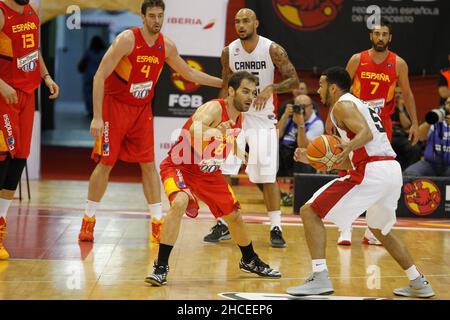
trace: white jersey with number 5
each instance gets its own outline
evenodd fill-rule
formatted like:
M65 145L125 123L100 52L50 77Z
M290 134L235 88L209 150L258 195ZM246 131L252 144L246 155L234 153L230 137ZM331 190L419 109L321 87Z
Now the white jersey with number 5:
M230 69L234 72L243 71L247 71L258 77L259 81L257 88L258 93L266 87L274 83L275 67L270 55L270 48L273 42L265 37L259 36L258 43L254 50L250 54L243 48L240 38L229 44L229 63ZM274 96L270 97L265 106L262 110L258 111L252 106L246 114L247 115L263 117L273 122L276 122L274 102Z
M343 101L351 101L356 105L359 111L365 118L374 138L364 146L356 150L354 150L352 155L350 156L353 164L355 165L363 161L367 161L371 157L397 157L389 141L381 120L379 116L374 109L370 107L367 103L359 99L350 93L346 93L339 98L338 102ZM331 119L338 130L343 142L349 142L355 135L354 133L340 128L336 125L336 121L333 114L333 109L331 112Z

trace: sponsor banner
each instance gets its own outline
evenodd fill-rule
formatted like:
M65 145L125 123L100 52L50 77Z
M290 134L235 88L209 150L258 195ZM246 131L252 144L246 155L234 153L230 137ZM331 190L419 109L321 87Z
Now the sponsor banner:
M176 141L178 137L182 127L187 119L185 118L163 117L154 117L154 142L155 162L157 166L157 170L159 171L159 166L162 160L166 157L168 152L171 147Z
M165 0L166 8L165 19L162 32L176 43L178 50L181 55L220 57L225 44L226 12L227 12L228 0L191 0L187 1L171 0Z
M155 116L166 117L180 117L187 118L191 116L199 106L210 100L218 97L219 89L200 85L187 81L176 72L167 66L163 70L156 86L155 91L155 97L153 105L153 112ZM212 75L220 76L221 72L220 58L183 56L183 58L191 67Z
M397 217L415 217L438 218L448 218L450 215L450 177L403 177L403 184L402 193L398 202ZM328 182L337 177L336 175L318 174L294 174L295 183L294 184L294 213L298 213L301 206L309 200L318 189Z
M378 1L362 0L246 0L247 6L255 10L260 22L259 33L284 46L297 69L322 69L335 65L345 66L352 54L365 50L371 47L367 25L367 20L372 21L371 15L379 10L381 16L390 21L393 27L393 37L390 49L398 54L407 61L411 73L437 73L439 69L448 65L447 56L450 51L450 42L447 41L450 28L450 21L447 14L450 10L450 1L426 0L382 0ZM370 14L366 14L366 9L373 4L378 7L370 7Z

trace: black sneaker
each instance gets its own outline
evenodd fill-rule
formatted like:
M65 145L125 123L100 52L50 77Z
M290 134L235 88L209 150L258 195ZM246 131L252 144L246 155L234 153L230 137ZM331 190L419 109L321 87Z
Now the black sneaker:
M282 232L279 227L274 227L270 232L270 236L271 246L275 248L282 248L286 247L286 243L284 239L283 240Z
M245 263L243 259L241 258L239 266L242 271L256 274L263 277L277 278L281 278L281 273L278 271L273 269L268 265L261 260L258 256L256 256L249 262L251 263Z
M202 239L206 242L215 243L216 243L222 240L230 240L231 236L228 227L219 220L218 220L216 224L211 230L211 232Z
M154 270L153 273L146 277L145 280L146 283L150 283L151 285L160 287L161 286L166 285L167 281L167 275L169 270L169 266L167 265L157 265L155 260L154 266Z

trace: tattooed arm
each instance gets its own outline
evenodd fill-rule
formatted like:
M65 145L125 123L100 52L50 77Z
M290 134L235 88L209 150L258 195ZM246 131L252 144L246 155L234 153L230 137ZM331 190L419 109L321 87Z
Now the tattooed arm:
M229 78L232 74L233 73L229 65L229 47L225 47L222 52L221 58L222 72L222 87L219 94L219 98L226 98L228 94L228 80Z
M295 68L289 59L285 49L276 43L272 43L270 50L271 59L281 74L284 80L276 84L270 85L263 89L256 99L255 102L255 108L259 110L263 109L268 99L275 93L283 93L291 91L298 86L299 82L296 70Z

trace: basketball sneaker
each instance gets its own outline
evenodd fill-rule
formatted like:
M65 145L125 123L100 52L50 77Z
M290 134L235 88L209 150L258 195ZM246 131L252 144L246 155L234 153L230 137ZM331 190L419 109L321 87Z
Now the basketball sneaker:
M375 236L370 230L368 227L365 232L364 236L362 240L362 244L382 246L382 244Z
M349 227L351 228L344 229L340 232L340 236L339 236L337 244L339 245L343 245L350 246L352 242L352 227Z
M167 277L169 270L169 266L167 265L158 265L156 261L154 263L154 268L153 273L149 275L145 278L145 282L151 284L151 285L160 287L161 286L166 285L167 281Z
M8 260L10 256L5 247L4 248L3 240L6 239L7 229L7 225L6 220L4 217L0 217L0 260Z
M417 278L409 282L409 286L401 288L394 289L393 292L395 295L408 297L429 298L434 296L435 294L432 289L431 285L423 275L422 275Z
M312 274L309 278L307 278L304 284L296 287L291 287L287 289L287 293L291 295L297 296L320 295L328 295L334 293L334 290L331 282L329 278L328 272L329 271L325 270L321 272L316 272Z
M151 224L152 228L151 241L152 243L159 244L160 242L161 230L163 223L164 225L164 220L162 219L154 219L153 217Z
M286 243L282 235L282 232L280 228L278 227L274 227L270 232L270 236L271 246L275 248L282 248L286 247Z
M265 263L256 255L249 263L245 263L242 257L239 264L239 267L242 271L250 273L254 273L262 277L276 278L280 278L282 274L278 271L271 268L270 267L270 266Z
M219 220L218 219L216 225L212 227L209 234L205 236L203 240L206 242L215 243L216 243L222 240L230 240L231 236L228 227Z
M89 218L85 213L82 222L82 224L79 235L79 241L93 242L94 240L94 228L96 223L96 219L95 216Z

